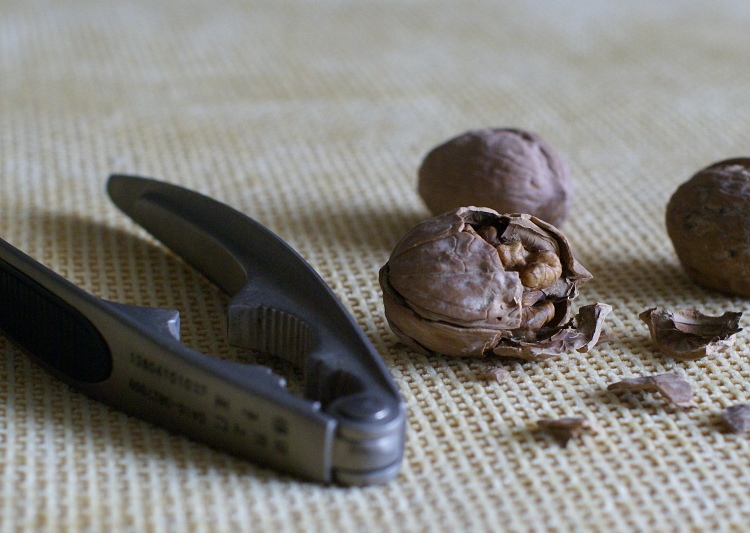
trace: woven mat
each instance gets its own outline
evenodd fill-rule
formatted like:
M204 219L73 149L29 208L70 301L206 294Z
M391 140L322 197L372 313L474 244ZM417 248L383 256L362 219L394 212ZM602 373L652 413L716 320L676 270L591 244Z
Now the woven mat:
M401 476L389 485L366 488L325 487L284 476L175 435L88 399L47 375L0 336L0 528L4 531L447 531L741 531L750 519L750 440L722 430L718 413L731 404L750 400L750 338L742 331L730 352L683 364L658 354L637 314L651 306L696 307L710 314L747 310L748 301L700 289L683 274L663 225L665 204L676 186L713 161L748 154L750 127L748 50L750 3L730 2L463 1L287 0L126 2L2 0L0 8L0 236L98 297L181 310L183 342L205 353L239 361L247 355L225 346L226 298L122 215L106 198L103 185L111 172L135 173L171 181L213 196L256 218L294 246L324 277L380 351L409 408L408 439ZM578 195L564 229L579 259L596 277L582 289L577 305L603 301L615 307L608 324L615 338L587 354L571 354L540 363L501 361L511 374L503 384L482 379L483 362L413 354L397 341L385 322L377 272L402 234L429 215L416 192L416 169L429 148L460 132L484 126L516 126L538 132L560 153L571 169ZM683 412L652 393L616 395L605 390L613 380L661 372L678 372L693 383L697 408ZM533 431L537 419L584 415L600 426L563 447Z

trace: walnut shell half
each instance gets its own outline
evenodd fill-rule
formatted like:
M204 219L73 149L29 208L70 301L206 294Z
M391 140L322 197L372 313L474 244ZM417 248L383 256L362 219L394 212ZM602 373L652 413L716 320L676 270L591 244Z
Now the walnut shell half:
M421 352L460 356L498 355L540 360L572 349L586 351L597 343L604 318L611 308L603 303L582 308L574 319L567 322L572 300L578 295L578 286L591 278L591 274L574 258L567 240L554 226L527 214L502 215L489 208L462 207L423 222L409 231L395 247L388 261L379 272L386 316L393 331L410 347Z
M718 353L732 346L735 341L735 334L743 330L739 326L739 321L742 316L741 312L726 312L720 316L707 316L695 308L681 309L673 311L660 307L654 307L642 312L639 316L644 323L648 326L652 339L660 351L678 360L695 360Z

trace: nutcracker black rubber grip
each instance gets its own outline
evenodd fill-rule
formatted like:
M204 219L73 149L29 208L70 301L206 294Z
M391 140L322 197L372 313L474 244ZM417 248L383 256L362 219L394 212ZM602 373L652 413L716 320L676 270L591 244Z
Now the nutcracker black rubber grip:
M39 363L73 380L86 383L96 383L107 379L112 371L112 359L110 351L102 336L85 316L33 279L0 258L0 329ZM57 275L50 271L49 275Z

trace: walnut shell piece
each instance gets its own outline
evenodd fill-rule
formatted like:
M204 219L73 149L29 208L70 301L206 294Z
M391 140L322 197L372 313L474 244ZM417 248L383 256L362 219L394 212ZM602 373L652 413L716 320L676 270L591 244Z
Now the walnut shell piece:
M578 312L570 321L556 329L553 334L545 338L540 338L535 341L527 341L511 338L500 344L493 350L496 355L513 357L535 361L542 360L552 355L570 352L574 350L583 353L587 352L599 343L607 334L603 329L604 321L613 308L609 304L597 303L580 307Z
M726 293L750 297L750 158L737 158L718 162L700 171L676 190L668 202L666 213L666 227L678 257L686 273L700 285Z
M597 343L604 319L611 308L605 304L582 307L576 317L567 322L572 300L578 295L578 287L592 276L574 257L567 239L555 227L527 214L502 215L489 208L463 207L425 221L411 229L395 247L387 263L381 268L379 277L383 295L386 317L392 330L409 347L422 353L481 357L491 355L508 356L537 361L572 350L587 351Z
M510 372L505 368L501 366L493 365L485 368L481 373L484 378L489 381L494 381L498 383L502 383L506 381L510 378Z
M743 404L736 404L725 409L722 413L722 418L732 431L739 433L746 433L750 432L750 404L745 403Z
M557 226L561 226L568 214L572 197L572 182L565 164L548 143L535 133L513 128L487 128L468 131L432 149L425 157L418 171L418 192L434 216L462 206L474 205L489 207L501 213L528 213Z
M549 433L558 443L561 447L565 448L570 440L579 437L584 430L598 432L598 426L584 417L564 417L557 419L539 419L536 424L539 431L543 431Z
M686 379L679 375L671 373L664 373L649 376L626 379L609 385L607 389L611 391L634 390L653 391L657 391L675 405L683 409L694 408L692 385Z
M696 360L719 352L733 345L735 341L735 334L743 330L738 326L742 312L726 312L720 316L709 316L693 308L670 311L660 307L655 307L642 312L639 316L648 326L652 339L660 351L678 360Z

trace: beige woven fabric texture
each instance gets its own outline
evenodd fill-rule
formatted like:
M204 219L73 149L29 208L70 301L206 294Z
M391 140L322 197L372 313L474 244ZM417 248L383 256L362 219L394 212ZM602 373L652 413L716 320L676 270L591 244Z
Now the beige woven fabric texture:
M742 1L634 1L256 0L99 2L95 0L0 0L0 236L96 296L127 303L180 309L184 343L203 352L240 362L254 357L225 345L226 296L155 242L108 201L103 186L111 172L134 173L170 181L217 198L259 220L295 247L331 285L382 355L409 407L408 435L402 473L392 484L367 488L326 487L284 476L170 433L91 400L49 376L0 335L0 531L193 531L198 532L397 531L742 531L750 519L750 439L724 430L719 413L729 405L750 400L750 338L745 330L728 352L695 362L677 362L656 351L637 314L651 306L696 307L709 314L748 310L748 301L701 289L683 274L663 225L665 206L674 188L711 162L750 153L750 4ZM386 323L376 274L400 236L429 215L416 192L416 170L429 148L467 129L509 125L536 131L555 148L571 169L577 198L563 228L582 264L596 277L583 287L576 306L602 301L615 308L607 324L614 338L587 354L574 353L539 363L496 360L511 372L505 383L483 379L484 361L415 355L398 342ZM692 382L697 408L680 411L655 393L612 394L605 389L614 380L671 371ZM600 426L563 447L533 430L537 419L583 415Z

